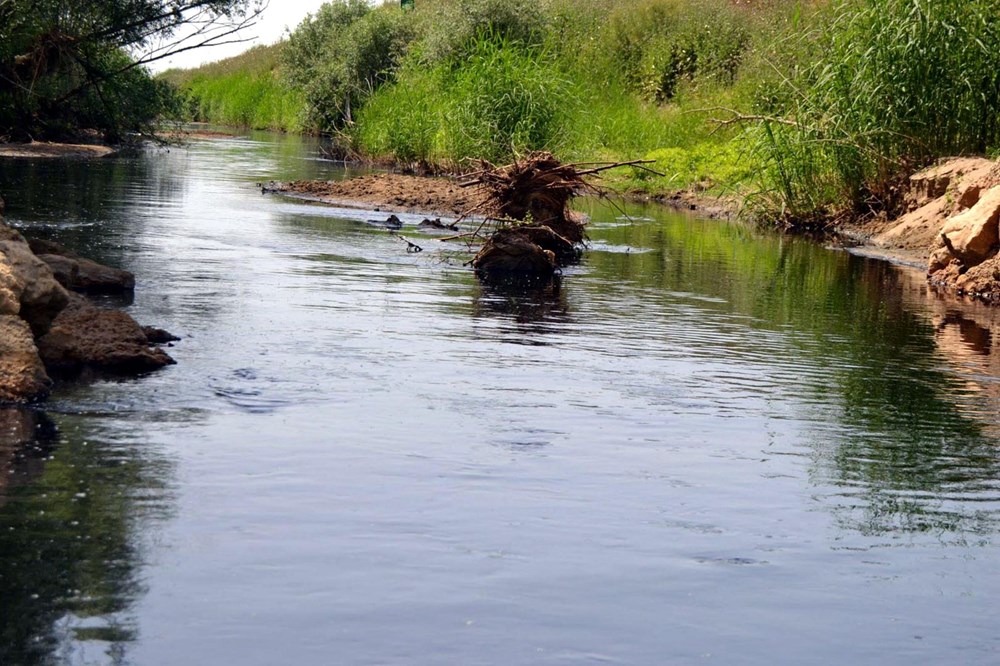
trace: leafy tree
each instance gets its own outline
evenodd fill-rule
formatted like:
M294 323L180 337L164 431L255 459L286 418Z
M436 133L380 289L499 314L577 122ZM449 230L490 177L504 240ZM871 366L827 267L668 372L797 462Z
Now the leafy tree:
M144 129L172 100L167 85L153 81L144 65L190 49L239 41L238 31L253 24L265 5L265 0L0 0L0 135L8 138L59 137L86 128L97 128L111 141L120 140L126 132Z
M291 82L304 91L309 107L311 123L324 130L338 130L353 122L353 114L375 90L392 79L415 33L411 17L398 7L385 5L373 10L364 0L336 0L322 6L316 14L306 19L291 35L282 56Z

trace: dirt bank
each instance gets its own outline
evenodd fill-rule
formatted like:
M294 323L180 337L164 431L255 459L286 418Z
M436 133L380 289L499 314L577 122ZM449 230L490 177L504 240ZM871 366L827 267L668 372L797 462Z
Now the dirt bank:
M931 283L956 293L989 302L1000 303L1000 192L1000 163L977 157L962 157L944 160L911 176L905 196L905 212L897 218L844 224L838 230L841 234L861 243L872 252L893 260L925 267Z
M260 185L264 193L282 193L341 206L370 208L379 211L415 213L451 216L457 216L483 203L483 195L473 188L461 188L455 178L413 176L397 174L372 174L340 181L296 181L288 183L272 182Z
M103 145L34 142L32 143L10 143L0 144L0 157L33 158L100 158L114 154L116 149Z

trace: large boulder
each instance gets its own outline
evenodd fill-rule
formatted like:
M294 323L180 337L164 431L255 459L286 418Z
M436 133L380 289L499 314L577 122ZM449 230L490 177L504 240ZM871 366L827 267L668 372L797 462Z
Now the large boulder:
M51 383L35 344L31 330L27 323L15 315L0 315L0 403L27 403L42 399L47 396Z
M1000 186L996 186L983 193L976 204L971 208L948 219L940 233L941 243L950 253L967 267L978 265L994 254L1000 241Z
M68 295L65 289L56 281L50 268L35 256L25 242L14 240L0 240L0 280L2 295L0 295L3 311L9 314L17 314L29 324L35 336L43 335L49 328L54 319L68 303ZM11 307L10 302L11 298L16 298L19 305L18 312L8 312Z
M32 239L28 242L33 252L51 268L57 280L67 289L88 293L119 293L131 291L135 286L135 277L131 272L103 265L81 256L59 244L41 239Z
M129 374L148 372L174 363L173 359L162 350L152 346L144 329L129 315L121 311L98 308L79 296L74 296L73 301L54 321L50 330L38 340L39 352L47 367L57 372L75 372L88 368L116 373Z

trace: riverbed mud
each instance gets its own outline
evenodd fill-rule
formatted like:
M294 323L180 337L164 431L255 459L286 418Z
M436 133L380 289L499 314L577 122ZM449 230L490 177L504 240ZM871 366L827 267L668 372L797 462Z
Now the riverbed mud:
M74 144L39 142L30 143L6 143L0 144L0 157L19 158L100 158L116 154L116 150L110 146L94 144Z
M481 205L485 198L481 192L461 188L458 180L450 178L414 176L384 173L367 175L340 181L298 181L283 183L273 181L261 185L262 192L286 194L346 207L368 208L380 211L431 214L457 217Z

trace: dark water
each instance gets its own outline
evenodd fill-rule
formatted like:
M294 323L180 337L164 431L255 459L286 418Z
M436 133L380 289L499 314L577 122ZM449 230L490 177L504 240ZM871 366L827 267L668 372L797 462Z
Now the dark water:
M593 248L556 284L528 293L483 287L461 264L467 258L409 227L402 233L427 249L408 255L405 244L354 215L256 193L257 180L338 175L298 139L260 136L252 140L199 141L187 148L90 163L0 162L0 185L12 223L136 272L139 283L130 313L185 337L172 351L179 365L143 379L60 386L43 412L0 411L0 664L996 664L1000 658L996 603L1000 588L1000 352L994 354L997 313L926 292L920 273L727 223L703 221L655 208L632 208L633 223L609 207L591 205Z

